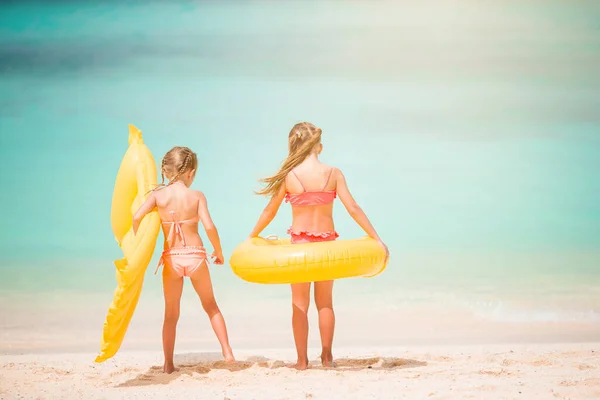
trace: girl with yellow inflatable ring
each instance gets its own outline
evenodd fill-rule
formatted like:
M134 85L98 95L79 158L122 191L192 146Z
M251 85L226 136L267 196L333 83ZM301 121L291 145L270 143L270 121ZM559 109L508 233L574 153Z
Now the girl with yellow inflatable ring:
M321 163L318 157L322 150L321 138L322 130L309 122L295 124L288 136L289 154L279 171L271 177L261 180L266 184L259 194L271 196L271 200L262 213L249 237L254 239L265 229L274 218L284 199L292 205L292 225L288 231L292 244L334 241L339 236L334 227L332 212L334 199L338 196L348 212L367 234L374 239L385 249L386 259L389 255L387 247L381 240L367 217L350 193L344 176L340 170ZM308 365L307 345L308 341L308 320L307 313L310 301L310 282L292 284L293 316L292 320L293 332L297 353L297 362L294 367L298 369L306 369ZM321 360L324 367L333 367L332 345L334 333L335 319L332 303L333 280L315 282L315 302L318 310L322 347Z

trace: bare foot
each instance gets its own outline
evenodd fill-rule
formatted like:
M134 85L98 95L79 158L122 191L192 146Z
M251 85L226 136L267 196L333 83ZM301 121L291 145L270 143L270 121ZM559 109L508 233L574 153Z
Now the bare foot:
M174 367L173 363L165 363L163 367L163 372L169 374L173 373L175 371L175 367Z
M297 370L304 370L308 369L308 362L306 361L298 361L298 362L292 365L288 365L289 368L293 368Z
M224 360L228 363L235 363L236 361L232 351L230 347L229 349L225 350L223 350L222 354L224 358Z
M322 366L326 368L334 368L337 366L335 362L333 361L333 357L331 353L327 353L321 355Z
M298 362L297 363L291 366L291 368L297 369L299 371L303 371L307 369L308 369L308 363L304 363Z

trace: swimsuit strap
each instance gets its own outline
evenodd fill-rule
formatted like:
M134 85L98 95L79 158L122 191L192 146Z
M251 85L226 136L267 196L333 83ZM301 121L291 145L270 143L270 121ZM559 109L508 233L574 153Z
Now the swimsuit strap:
M168 240L170 247L172 247L174 243L174 238L175 240L174 234L177 234L180 238L182 242L184 247L186 246L185 238L183 232L180 221L176 220L174 211L170 211L170 213L172 217L171 228L169 232Z
M325 190L330 180L333 170L333 167L332 169L331 167L330 172L324 185L322 191L326 191Z
M327 187L332 175L334 168L331 168L326 181L321 191L322 192L324 192ZM292 173L300 184L303 190L303 192L307 192L304 186L299 178L295 172L295 171L291 170Z
M163 223L171 224L171 227L169 231L167 241L170 247L172 247L174 243L174 239L175 239L174 235L177 234L180 238L184 247L186 246L185 236L184 236L182 227L181 225L185 223L194 223L198 222L198 217L192 219L184 220L180 221L175 218L175 211L169 211L172 217L172 221L164 221Z
M295 176L297 180L300 184L304 192L306 192L306 190L301 181L293 170L291 171L294 176Z

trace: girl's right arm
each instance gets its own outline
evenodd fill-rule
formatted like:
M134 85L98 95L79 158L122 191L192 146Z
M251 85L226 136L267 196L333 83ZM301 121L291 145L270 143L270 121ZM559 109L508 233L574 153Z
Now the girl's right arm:
M208 209L206 197L205 198L204 194L198 191L197 193L199 202L198 205L198 214L201 222L213 247L214 250L212 255L215 259L214 263L218 265L222 265L224 263L224 259L218 231L211 217Z
M368 235L379 242L384 248L386 252L386 256L389 256L389 252L387 247L383 242L377 233L366 215L353 197L349 190L344 176L340 170L336 168L334 172L334 178L336 179L337 187L336 189L338 196L349 214L365 232Z
M136 235L142 220L149 213L157 207L156 198L153 191L148 198L144 202L133 216L132 223L132 227L134 235Z
M273 196L263 211L249 237L250 238L256 237L269 225L276 215L285 197L286 190L286 185L284 180L281 186L278 193Z

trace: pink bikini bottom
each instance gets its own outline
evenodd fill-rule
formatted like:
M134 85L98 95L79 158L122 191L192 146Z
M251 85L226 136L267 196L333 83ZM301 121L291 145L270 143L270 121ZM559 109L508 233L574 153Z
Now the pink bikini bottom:
M167 265L171 267L178 276L183 277L190 276L201 266L203 262L207 261L206 252L205 248L202 246L186 246L182 247L177 247L164 250L158 265L154 273L156 274L161 265Z
M338 233L334 231L319 233L304 231L295 232L290 228L287 232L291 237L291 244L298 244L316 242L322 242L333 241L340 237Z

